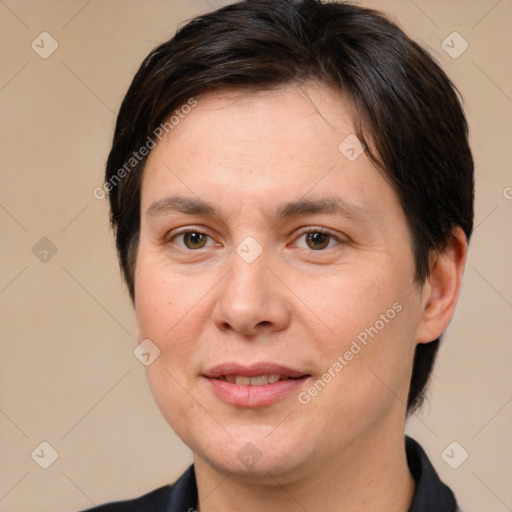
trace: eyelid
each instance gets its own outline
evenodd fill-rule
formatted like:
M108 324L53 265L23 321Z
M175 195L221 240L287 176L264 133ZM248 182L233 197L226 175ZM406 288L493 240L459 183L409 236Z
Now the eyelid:
M326 234L332 236L332 237L337 239L340 241L342 241L340 237L332 231L329 229L319 226L306 226L308 227L300 228L298 231L297 236L307 233L312 232L318 232Z

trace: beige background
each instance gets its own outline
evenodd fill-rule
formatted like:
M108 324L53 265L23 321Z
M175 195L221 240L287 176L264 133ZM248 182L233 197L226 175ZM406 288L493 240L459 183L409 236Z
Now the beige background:
M137 496L177 478L192 460L190 452L165 423L151 397L142 365L133 355L135 326L130 302L120 279L112 237L107 224L107 202L95 199L91 191L100 185L119 104L139 64L151 49L170 37L183 21L229 2L217 0L155 0L143 2L112 0L35 1L0 0L0 40L3 54L0 70L1 159L0 218L1 225L0 306L2 336L0 367L0 510L11 512L34 510L41 512L73 511L106 501ZM458 308L446 336L435 371L430 402L409 422L408 431L423 445L441 476L454 490L465 512L502 512L512 510L512 382L510 368L512 357L512 187L511 163L512 67L512 0L389 0L366 0L358 3L387 11L409 34L429 48L463 93L476 163L476 226ZM58 451L58 459L47 469L40 468L30 455L45 440ZM451 469L440 454L454 440L470 454L458 469ZM456 30L470 45L456 60L443 51L442 41ZM58 42L58 49L45 60L30 45L45 30ZM42 236L50 239L58 251L44 263L31 250Z

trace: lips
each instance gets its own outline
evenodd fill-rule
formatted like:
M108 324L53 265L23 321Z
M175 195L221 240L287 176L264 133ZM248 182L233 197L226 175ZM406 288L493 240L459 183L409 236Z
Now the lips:
M283 380L286 378L292 378L297 379L308 375L307 373L287 367L268 362L263 362L247 366L241 365L237 363L224 363L213 367L204 372L204 376L208 378L226 378L226 376L245 377L254 378L264 376L275 376L277 375L281 378L277 380Z
M208 369L203 375L214 394L223 401L231 405L242 407L261 407L273 404L293 393L297 393L311 375L301 371L280 365L265 362L247 366L234 363L225 363Z

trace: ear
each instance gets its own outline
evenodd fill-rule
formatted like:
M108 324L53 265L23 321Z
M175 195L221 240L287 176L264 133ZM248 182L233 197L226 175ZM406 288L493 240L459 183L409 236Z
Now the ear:
M430 275L423 287L422 294L423 311L416 338L417 343L428 343L438 338L447 327L453 315L458 298L467 254L467 242L465 232L458 226L452 231L452 235L446 246L441 252L437 252L433 258Z

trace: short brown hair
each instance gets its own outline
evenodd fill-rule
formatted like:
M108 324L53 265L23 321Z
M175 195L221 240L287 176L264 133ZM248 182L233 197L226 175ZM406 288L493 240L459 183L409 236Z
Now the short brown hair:
M323 3L319 0L245 0L191 20L170 39L149 54L135 76L121 105L106 169L111 215L121 268L132 300L135 288L134 278L140 226L140 188L146 157L136 160L131 157L178 107L202 92L235 88L250 91L271 90L284 85L320 81L335 87L352 101L357 113L354 124L358 138L365 144L368 156L383 172L397 192L409 225L416 268L415 279L422 284L429 275L429 258L432 252L444 248L455 226L460 226L469 240L473 227L474 175L472 156L468 141L468 127L456 88L433 58L382 13L346 3ZM440 338L429 343L417 345L407 406L409 414L421 404L440 342ZM123 178L113 182L123 168Z

